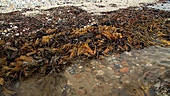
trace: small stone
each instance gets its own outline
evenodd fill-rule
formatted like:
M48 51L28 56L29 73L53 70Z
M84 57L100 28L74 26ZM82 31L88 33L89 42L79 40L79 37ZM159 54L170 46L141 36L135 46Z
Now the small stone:
M93 65L99 65L99 63L95 60L91 60L90 64Z
M108 70L112 70L112 68L111 67L107 67Z
M128 80L132 79L128 76L126 75L121 78L121 82L124 84L127 84L128 83L129 85L130 81Z
M151 63L147 63L146 66L152 66L152 64Z
M136 66L139 66L139 64L136 64Z
M83 95L85 92L83 90L79 90L78 93L79 95Z
M15 26L13 28L17 29L19 27Z
M129 68L127 67L120 69L120 73L128 73L129 72Z
M114 64L114 67L117 69L119 69L123 67L122 65L118 64Z
M16 88L19 88L20 84L18 81L15 85Z
M4 35L7 33L3 32L0 34Z
M108 57L106 61L108 61L106 62L110 61L114 59L112 57Z
M7 32L7 30L4 30L4 32Z
M89 75L84 75L84 78L87 78L88 76Z
M117 58L121 56L119 54L115 54L117 55L114 55L114 57L118 57Z
M104 75L104 71L100 70L98 70L96 75Z
M102 80L104 78L100 75L98 75L97 74L96 79Z
M15 36L19 36L21 34L17 33L16 32Z
M84 87L79 87L79 89L84 89Z
M85 68L86 71L90 72L92 70L89 68Z
M128 64L125 60L121 62L121 65L126 66L128 66Z
M139 57L140 55L140 53L134 53L135 56Z
M0 78L0 85L3 85L4 83L4 79L2 78Z
M110 7L117 7L117 5L112 3L108 5L112 6Z
M84 66L79 66L80 69L84 68L82 67Z
M118 79L121 77L119 76L113 76Z
M108 85L112 86L115 84L111 83Z
M81 78L83 76L80 74L73 76L76 78Z
M120 73L118 72L116 72L115 75L120 75Z
M98 68L101 69L105 68L105 66L103 65L99 65Z
M132 56L132 53L130 52L125 52L126 55Z
M166 70L166 68L164 67L160 67L161 70Z

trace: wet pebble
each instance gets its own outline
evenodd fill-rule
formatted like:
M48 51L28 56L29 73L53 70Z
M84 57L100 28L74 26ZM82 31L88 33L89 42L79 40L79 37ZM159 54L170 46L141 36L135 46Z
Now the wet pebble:
M16 32L15 36L19 36L21 34L17 33Z
M101 69L105 68L105 66L103 65L99 65L98 68Z
M76 78L81 78L83 76L80 74L73 76Z
M120 69L120 73L128 73L129 72L129 68L127 67Z
M104 75L105 72L101 70L98 70L96 75Z
M79 66L80 69L84 68L82 67L84 66Z
M114 67L117 69L119 69L123 67L122 65L118 64L114 64Z

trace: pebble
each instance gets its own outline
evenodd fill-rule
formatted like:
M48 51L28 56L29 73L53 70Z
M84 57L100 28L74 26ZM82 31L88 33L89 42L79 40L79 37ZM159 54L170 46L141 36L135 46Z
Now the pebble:
M136 66L139 66L139 64L136 64Z
M132 53L130 52L125 52L126 55L132 56Z
M15 26L12 28L16 29L19 27Z
M96 78L100 80L102 80L104 78L100 75L96 75Z
M7 32L7 30L2 31L5 32Z
M15 36L19 36L21 34L17 33L16 32Z
M79 90L78 93L79 95L83 95L85 92L83 90Z
M122 77L121 80L123 84L130 83L130 81L128 80L133 79L126 75Z
M108 57L106 61L108 62L113 60L116 59L114 56L109 56L111 57Z
M120 75L120 73L118 72L116 72L115 75Z
M92 70L89 68L85 68L86 71L90 72Z
M79 66L80 69L84 68L82 67L84 66Z
M96 75L104 75L104 71L100 70L98 70Z
M20 82L18 82L15 84L16 88L19 88L20 86Z
M147 63L146 66L152 66L152 64L151 63Z
M166 70L166 68L164 67L160 67L161 70Z
M76 78L81 78L83 76L80 74L73 76Z
M4 35L7 33L3 32L0 34Z
M116 57L118 57L116 58L120 57L120 54L116 54L116 55L113 56Z
M99 63L95 60L91 60L90 64L93 65L99 65Z
M121 77L119 76L113 76L118 79Z
M105 68L105 66L103 65L99 65L98 68L101 69Z
M126 66L128 66L128 64L125 60L121 62L121 65Z
M118 64L114 64L114 67L117 69L119 69L123 67L122 65Z
M4 79L2 78L0 78L0 85L3 85L4 83Z
M112 70L112 68L111 67L107 67L108 70Z
M120 73L128 73L129 72L129 68L127 67L120 69Z

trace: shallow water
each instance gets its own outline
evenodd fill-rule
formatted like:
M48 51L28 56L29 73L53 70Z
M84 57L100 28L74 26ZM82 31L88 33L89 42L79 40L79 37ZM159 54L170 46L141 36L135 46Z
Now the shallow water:
M125 52L121 54L113 54L107 57L102 60L93 60L85 62L79 60L74 63L70 66L66 68L63 72L45 76L38 74L24 81L18 82L11 87L11 90L16 90L18 96L23 96L24 93L27 96L33 96L31 95L38 96L134 96L131 94L142 94L146 96L156 96L156 93L160 94L164 94L164 96L168 96L168 93L165 94L166 90L157 89L155 92L154 90L159 87L159 83L162 82L163 85L168 79L168 75L167 73L170 68L169 66L170 56L170 48L158 47L160 46L154 47L153 46L149 48L145 48L141 50L133 50L130 52ZM128 71L122 71L123 67L129 69ZM163 79L163 82L158 79L160 78ZM132 91L130 95L128 90ZM144 91L144 89L147 90L148 91Z

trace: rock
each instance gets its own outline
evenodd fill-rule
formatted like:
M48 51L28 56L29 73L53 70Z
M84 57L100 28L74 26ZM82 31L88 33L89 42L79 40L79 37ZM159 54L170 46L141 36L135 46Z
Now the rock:
M107 69L111 71L113 69L111 67L107 67Z
M119 76L113 76L118 79L121 77Z
M0 85L3 85L4 83L4 79L2 78L0 78Z
M103 77L101 75L97 75L96 78L100 80L103 80Z
M19 36L21 34L17 33L16 32L15 36Z
M118 64L114 64L114 67L117 69L119 69L123 67L122 65Z
M146 66L151 67L152 65L149 61L146 65Z
M164 67L160 67L160 70L166 70L166 68Z
M90 64L93 65L99 65L99 63L95 60L91 60Z
M114 57L118 57L116 58L120 57L120 54L115 54Z
M92 70L89 68L85 68L85 72L86 71L90 72Z
M99 65L98 68L101 69L105 68L105 66L103 65Z
M120 73L118 72L116 72L115 75L120 75Z
M19 27L17 26L12 27L15 29L16 29Z
M100 70L98 70L96 75L104 75L104 71Z
M113 60L116 59L114 56L109 56L111 57L108 57L106 61L108 62Z
M136 70L136 74L139 76L143 76L144 74L143 70L141 70L140 68Z
M112 6L110 7L117 7L117 5L112 3L108 5Z
M121 65L126 66L128 66L128 64L125 60L121 62Z
M130 83L130 79L132 79L127 75L126 75L121 78L121 82L124 84L129 84Z
M120 69L120 73L128 73L129 72L129 68L127 67Z
M78 93L80 95L84 95L85 91L84 93L84 90L79 90Z
M132 53L130 52L125 52L126 55L132 56Z
M76 78L81 78L83 76L80 74L73 76Z
M84 66L79 66L80 69L84 68L82 67Z

